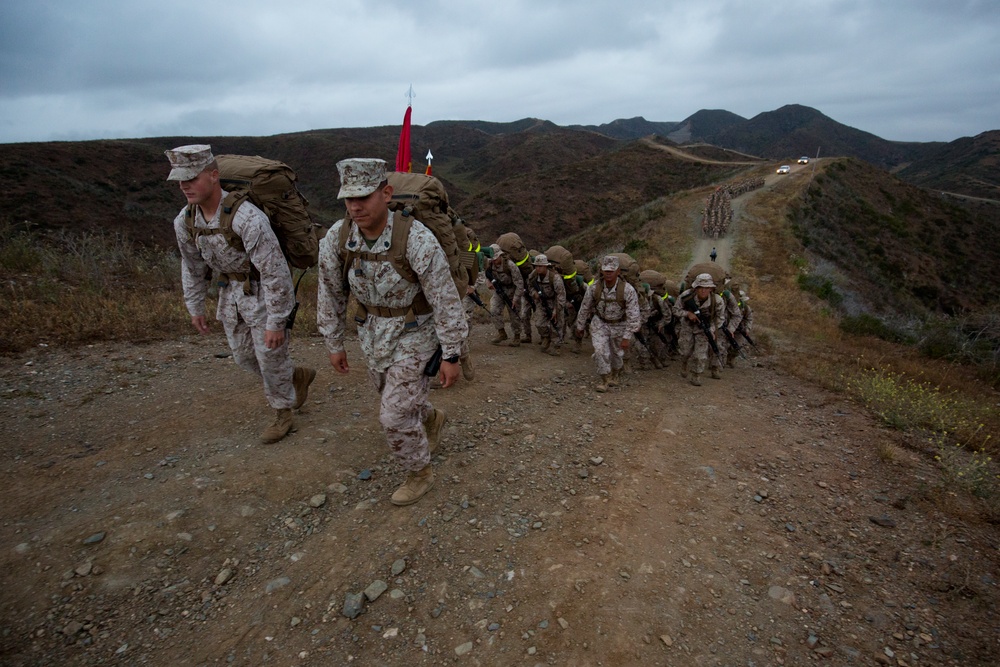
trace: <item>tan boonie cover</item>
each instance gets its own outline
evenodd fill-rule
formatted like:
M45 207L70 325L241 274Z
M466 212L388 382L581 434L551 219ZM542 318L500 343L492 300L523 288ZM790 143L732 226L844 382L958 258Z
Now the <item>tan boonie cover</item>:
M247 199L265 213L269 220L285 256L294 268L305 269L315 266L318 260L320 228L313 223L307 210L308 202L296 188L297 176L289 166L279 161L256 156L236 155L217 155L216 159L219 165L220 186L230 194L223 203L220 218L220 229L231 230L233 216L241 203Z

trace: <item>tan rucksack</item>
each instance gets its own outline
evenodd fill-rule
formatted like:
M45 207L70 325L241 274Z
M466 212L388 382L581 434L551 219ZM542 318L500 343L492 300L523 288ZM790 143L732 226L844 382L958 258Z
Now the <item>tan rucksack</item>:
M638 263L631 255L624 253L611 253L612 256L616 257L619 261L620 275L626 279L633 287L637 287L640 281L639 275L641 270Z
M711 275L716 286L716 292L721 294L724 288L726 272L719 264L712 262L704 262L693 265L686 274L685 281L685 287L689 288L692 284L697 276L703 273L707 273Z
M389 172L387 176L388 183L393 189L389 209L395 213L389 252L377 253L362 251L351 251L346 248L352 221L347 213L341 226L337 246L342 259L344 283L347 284L347 274L354 257L358 256L369 261L389 261L400 276L409 282L420 282L406 257L408 235L414 218L422 223L432 232L445 254L453 280L460 298L464 297L469 278L468 267L460 260L461 256L471 256L471 262L475 262L475 254L467 252L461 253L456 239L456 225L457 217L449 206L446 189L437 178L423 174L400 172ZM412 306L417 315L431 311L423 294L419 293ZM462 238L467 238L464 226L460 229Z
M220 205L220 227L217 233L223 234L230 246L244 250L242 242L232 230L232 222L240 205L248 200L267 216L288 262L294 268L305 269L315 266L318 260L319 227L313 223L307 210L308 202L297 189L295 172L284 163L257 156L233 155L216 155L219 167L221 188L228 193ZM187 206L186 218L189 231L195 238L193 207Z

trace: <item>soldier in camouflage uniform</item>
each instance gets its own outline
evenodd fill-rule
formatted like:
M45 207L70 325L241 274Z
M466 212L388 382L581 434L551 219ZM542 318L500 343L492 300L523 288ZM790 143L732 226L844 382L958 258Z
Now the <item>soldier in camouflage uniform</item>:
M458 381L460 349L469 331L446 257L434 234L420 222L413 219L406 240L405 258L417 281L409 282L394 265L389 254L394 226L407 220L387 209L393 193L387 182L384 160L364 158L343 160L337 164L342 184L338 197L345 200L351 222L337 221L320 245L317 319L335 371L347 374L349 367L343 343L348 296L352 292L359 304L359 339L372 382L381 395L379 418L389 446L401 467L409 473L406 480L391 497L392 504L408 505L417 501L433 486L434 477L429 455L438 447L446 415L429 403L430 378L425 371L440 347L440 381L445 389ZM341 228L347 223L346 242L341 246Z
M222 323L235 361L240 367L262 377L266 401L276 412L275 421L260 435L264 443L272 443L282 439L293 427L291 413L306 401L309 386L317 374L313 368L294 367L289 353L286 322L296 300L290 270L267 216L249 201L243 201L232 219L232 233L240 248L229 241L220 226L221 203L227 194L221 187L218 165L208 145L196 144L165 151L172 168L166 180L178 181L188 204L174 220L174 228L181 256L182 283L185 302L195 328L202 334L210 333L204 310L210 272L214 273L219 287L216 318Z
M508 311L512 334L510 346L516 347L521 344L522 319L520 315L525 289L523 278L515 263L501 250L499 245L493 244L491 248L493 255L487 264L485 273L489 289L493 292L490 302L490 310L492 322L497 334L490 342L498 346L508 339L504 323L504 311Z
M740 297L738 303L740 310L741 318L736 330L735 337L742 347L750 341L748 337L752 333L753 319L753 311L748 302L749 298L745 291L739 290ZM733 368L735 359L738 355L737 351L730 345L727 358L727 366Z
M742 313L737 299L729 288L723 290L721 296L725 306L723 329L717 339L721 359L713 354L710 360L711 377L715 379L720 379L723 359L727 360L727 365L733 366L728 361L730 353L737 354L735 349L730 344L726 332L733 337L742 320Z
M590 323L591 336L597 370L601 380L594 390L604 393L610 387L618 386L625 351L629 349L635 332L639 330L641 323L637 292L620 274L620 266L618 258L609 255L604 257L601 264L602 278L589 286L577 318L576 335L581 338L588 319L594 316Z
M564 338L566 310L566 295L564 281L557 271L550 268L552 266L545 254L537 254L532 261L534 270L529 279L529 287L536 304L534 323L541 339L541 352L559 357Z
M674 314L680 323L678 331L679 339L679 351L682 358L681 376L687 378L691 372L690 383L696 386L701 386L701 376L708 362L709 354L715 355L701 322L707 324L712 341L716 341L716 332L723 325L725 306L722 298L713 292L716 284L709 273L698 274L692 284L692 288L681 293L674 303Z

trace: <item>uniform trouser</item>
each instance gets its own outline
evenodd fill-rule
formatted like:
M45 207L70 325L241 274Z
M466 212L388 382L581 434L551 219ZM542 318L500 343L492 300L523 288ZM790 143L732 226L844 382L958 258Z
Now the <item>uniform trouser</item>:
M224 293L220 295L219 318L222 322L233 357L238 366L261 377L263 381L264 395L271 408L278 409L292 408L295 401L293 378L294 367L289 351L289 336L287 330L284 342L276 348L268 349L265 343L265 324L249 325L240 313L237 301L247 305L247 299L254 299L253 295L241 297L235 300ZM242 286L234 286L226 289L238 289L242 290Z
M717 344L722 359L728 359L731 354L735 355L735 352L732 348L727 337L724 332L718 331ZM713 353L710 355L709 362L709 367L721 369L723 365L722 360Z
M555 341L557 345L562 345L564 340L565 318L565 312L554 305L555 311L555 323L548 317L544 307L539 303L534 315L534 324L539 334L542 338L549 338Z
M522 329L526 336L530 336L532 325L533 312L530 299L527 299L527 293L522 301L520 311L520 320ZM540 304L536 307L541 308Z
M668 356L667 346L657 333L656 325L643 324L640 330L648 344L647 350L651 357L654 356L661 361L665 361Z
M494 329L499 330L504 329L504 311L508 312L511 325L512 332L515 337L519 337L522 329L520 315L508 306L501 296L494 291L491 296L490 305L490 314Z
M379 418L390 449L403 469L414 472L420 470L431 462L427 438L423 423L433 410L429 397L431 378L422 372L431 355L425 357L413 357L395 363L382 373L369 368L369 375L381 396Z
M593 357L596 363L598 374L603 376L623 367L624 353L621 343L627 333L626 323L608 323L596 316L590 321L591 338L594 351Z
M468 329L468 336L462 342L460 352L460 357L466 357L470 352L469 340L472 332L473 316L473 312L478 305L468 296L465 296L462 301L465 316Z
M690 371L697 374L703 373L708 363L709 355L716 356L710 350L710 345L704 333L700 328L696 329L685 323L679 328L679 353L683 361L687 364Z

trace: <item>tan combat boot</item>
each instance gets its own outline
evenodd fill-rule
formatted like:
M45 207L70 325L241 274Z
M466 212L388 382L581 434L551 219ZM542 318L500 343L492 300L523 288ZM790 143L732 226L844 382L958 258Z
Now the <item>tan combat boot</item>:
M508 339L505 329L499 329L496 335L490 342L494 345L499 345Z
M605 374L600 376L601 380L595 387L595 391L599 393L604 393L608 391L610 375L609 374Z
M306 402L310 385L314 380L317 374L316 370L312 368L295 366L293 373L293 385L295 392L295 402L292 409L299 409Z
M688 378L688 359L684 359L682 363L681 372L681 378Z
M573 343L571 347L571 352L574 354L580 354L582 351L582 338L577 340L575 337Z
M701 373L691 373L690 383L695 386L702 386L701 377Z
M520 343L532 344L532 333L530 329L523 333L520 339Z
M651 357L652 365L657 369L662 369L664 366L663 362L659 358L656 354L651 354L650 357Z
M541 336L541 344L540 351L544 353L547 352L551 344L551 338L548 336Z
M546 351L548 355L553 356L561 356L560 345L558 341L550 346L548 350Z
M620 383L620 379L621 369L612 369L611 373L607 377L607 383L608 387L618 387Z
M475 375L475 370L471 356L471 354L460 357L460 362L464 379L470 381L474 379Z
M448 417L444 411L435 408L423 422L423 424L428 441L429 452L434 453L440 444L442 428Z
M284 438L290 431L292 427L292 412L290 408L276 410L276 417L274 422L265 429L261 435L262 442L266 444L272 444Z
M519 347L521 344L521 340L519 336L518 335L514 335L509 344L510 347Z
M405 482L395 491L391 497L391 502L395 505L400 506L404 506L412 504L416 502L428 492L433 485L434 477L432 466L429 464L419 471L409 473Z
M720 369L714 367L712 368L711 369L711 377L714 379L721 379Z

